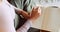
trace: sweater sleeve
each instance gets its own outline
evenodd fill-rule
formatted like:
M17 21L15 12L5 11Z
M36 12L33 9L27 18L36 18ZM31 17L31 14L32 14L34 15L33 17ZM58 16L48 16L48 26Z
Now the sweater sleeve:
M25 24L18 29L17 32L27 32L30 27L31 27L32 23L29 19Z

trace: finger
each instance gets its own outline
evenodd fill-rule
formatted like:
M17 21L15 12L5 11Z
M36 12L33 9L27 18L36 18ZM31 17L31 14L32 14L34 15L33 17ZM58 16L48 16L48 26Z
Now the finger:
M36 9L34 8L34 6L32 10Z
M38 13L42 14L41 13L41 8L39 6Z
M33 9L35 10L31 11L37 13L38 12L38 8L39 7Z
M36 6L35 9L38 9L39 7L40 6Z
M36 7L35 10L37 13L39 9L39 7Z
M34 12L36 9L37 11L39 7L33 7Z

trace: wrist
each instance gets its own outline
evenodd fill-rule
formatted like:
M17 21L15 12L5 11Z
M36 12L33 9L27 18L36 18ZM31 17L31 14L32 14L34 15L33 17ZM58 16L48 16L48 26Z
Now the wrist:
M29 22L32 26L32 20L28 19L27 22Z
M34 21L33 19L28 19L28 20L31 24L35 22Z

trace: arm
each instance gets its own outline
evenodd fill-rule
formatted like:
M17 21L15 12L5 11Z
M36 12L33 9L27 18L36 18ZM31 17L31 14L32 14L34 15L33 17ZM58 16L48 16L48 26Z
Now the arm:
M36 19L39 18L39 17L41 13L38 13L38 7L36 8L34 8L31 13L32 13L31 16L30 20L29 18L28 21L17 30L17 32L27 32L30 27L31 27L33 22L35 22Z
M26 12L21 9L17 8L9 3L7 0L6 3L14 8L16 13L19 14L21 14L24 18L25 16L25 20L26 19L30 18L30 15Z
M21 14L24 18L25 16L25 19L31 18L30 17L29 13L26 12L21 9L15 7L14 9L15 9L17 14Z
M17 14L19 14L23 15L26 19L35 18L35 19L38 18L41 14L41 10L40 6L36 6L38 7L34 7L30 13L31 14L29 14L21 9L15 8Z
M25 22L24 25L23 25L16 31L19 32L27 32L32 25L32 21L30 20L29 20Z
M16 11L17 14L20 14L25 17L27 19L36 17L37 18L37 16L39 16L41 14L41 9L39 7L36 7L32 9L32 12L30 13L31 15L28 14L27 12L24 11L23 10L15 7L14 6L7 2L8 5L12 6ZM38 10L40 10L38 11ZM38 15L36 16L36 15ZM39 11L40 11L40 12ZM39 13L38 13L39 12Z

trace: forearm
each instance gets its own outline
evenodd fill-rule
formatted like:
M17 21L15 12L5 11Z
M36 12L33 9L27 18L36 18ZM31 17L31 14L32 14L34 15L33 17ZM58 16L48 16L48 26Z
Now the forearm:
M30 18L30 15L26 12L21 9L17 8L16 7L12 5L7 1L6 3L11 6L13 7L11 8L14 8L16 13L21 15L25 18L27 19Z
M17 8L9 3L7 2L8 5L12 6L15 10L16 13L21 15L25 18L27 19L31 17L30 16L28 13L21 9Z
M27 19L31 17L30 16L29 13L28 13L21 9L17 8L15 8L16 12L15 10L16 13L21 15L25 18Z
M30 17L30 16L27 12L23 11L20 13L22 14L24 18L29 19Z
M31 20L29 20L16 31L18 32L27 32L31 26L32 24Z

